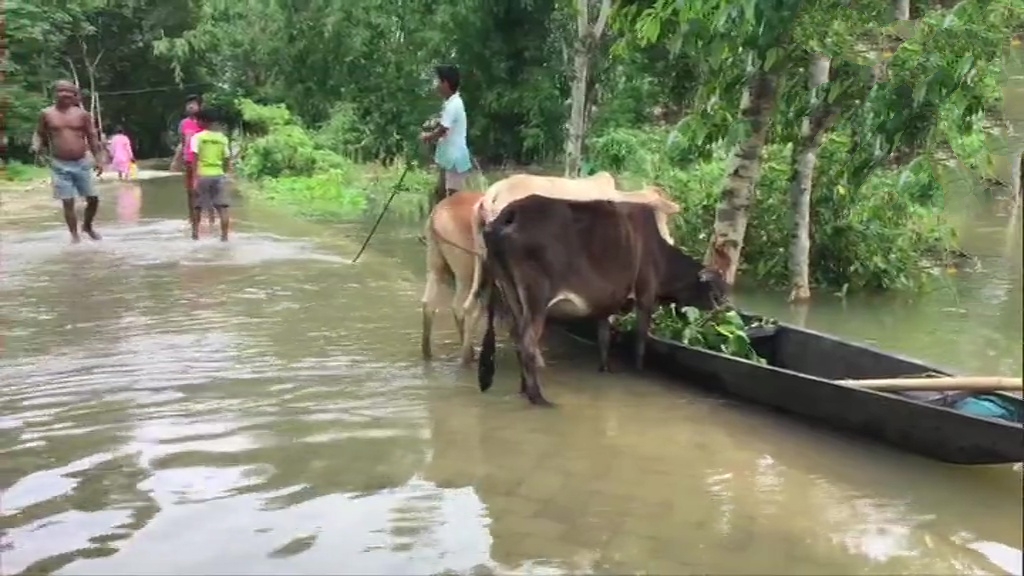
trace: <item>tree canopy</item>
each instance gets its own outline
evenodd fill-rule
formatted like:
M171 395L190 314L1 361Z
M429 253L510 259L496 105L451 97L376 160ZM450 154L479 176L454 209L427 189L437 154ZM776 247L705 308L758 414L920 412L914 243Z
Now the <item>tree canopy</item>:
M12 158L24 157L39 110L48 102L53 80L70 77L98 98L103 125L124 124L142 156L168 155L186 94L198 93L242 116L262 113L256 108L240 109L244 100L255 106L283 105L296 129L317 131L309 143L356 161L392 160L415 148L421 123L438 110L432 67L451 62L460 68L474 154L483 165L562 165L564 152L578 150L582 160L565 163L568 172L606 169L668 184L676 195L695 178L718 179L713 196L685 204L703 212L682 216L676 227L691 227L690 242L725 242L748 248L752 267L785 268L785 249L760 225L746 236L746 220L779 203L778 217L788 219L789 190L799 189L801 159L812 153L818 164L803 187L821 200L811 203L813 246L842 241L864 243L820 210L855 210L842 199L885 181L898 187L888 192L919 203L939 195L940 165L953 157L981 178L993 176L984 136L1007 132L1002 89L1015 34L1024 28L1024 0L692 0L620 0L602 5L599 0L212 0L38 0L7 1L8 142ZM846 272L833 274L812 246L818 284L855 276L845 260ZM900 285L903 273L884 273L885 280L860 278L855 285ZM829 66L822 82L807 82L816 61ZM849 256L859 260L888 257L879 254Z

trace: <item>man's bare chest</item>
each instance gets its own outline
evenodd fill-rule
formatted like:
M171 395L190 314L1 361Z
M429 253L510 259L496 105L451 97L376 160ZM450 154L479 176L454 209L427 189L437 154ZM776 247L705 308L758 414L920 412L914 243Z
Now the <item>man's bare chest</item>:
M85 116L80 113L49 113L46 118L47 126L53 131L84 131L86 127Z

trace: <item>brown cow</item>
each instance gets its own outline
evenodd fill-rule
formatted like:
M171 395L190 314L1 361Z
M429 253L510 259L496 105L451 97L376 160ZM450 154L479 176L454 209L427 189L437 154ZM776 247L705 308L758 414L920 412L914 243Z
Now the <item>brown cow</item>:
M487 331L483 341L478 370L481 391L486 391L493 384L495 348L493 318L499 291L513 320L521 373L521 390L534 405L550 405L541 392L537 374L538 345L548 315L557 318L591 318L600 321L601 370L606 369L610 336L608 317L634 304L637 316L636 367L642 369L646 336L655 307L663 301L709 309L726 303L728 287L721 274L729 262L723 250L716 250L717 261L714 269L707 268L660 237L653 207L644 204L603 201L576 202L531 195L508 205L483 231L487 252L484 268L485 290L487 297Z
M527 196L538 195L562 200L579 201L607 200L616 202L645 204L654 207L659 234L670 244L674 244L668 225L668 216L678 213L680 209L676 203L669 199L664 191L657 187L647 187L637 192L625 192L617 190L615 181L610 173L602 171L587 177L572 179L568 178L522 174L512 175L490 186L479 203L473 218L474 247L484 258L486 250L481 229L510 204ZM480 260L474 271L470 299L478 299L480 285Z
M461 361L465 364L471 363L473 356L472 338L480 310L480 304L477 299L469 298L473 285L479 254L476 250L471 218L483 196L481 192L459 191L440 201L431 211L424 233L427 246L427 279L422 301L422 330L421 349L425 359L431 359L431 334L434 314L443 304L444 297L449 290L454 289L451 307L461 344Z

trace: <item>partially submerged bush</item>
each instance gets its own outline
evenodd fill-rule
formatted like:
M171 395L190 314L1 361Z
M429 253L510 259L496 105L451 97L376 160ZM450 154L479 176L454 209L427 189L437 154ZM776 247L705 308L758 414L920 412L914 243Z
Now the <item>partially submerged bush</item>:
M812 200L810 269L813 286L855 289L919 289L934 275L934 266L954 245L956 235L942 213L943 194L930 164L920 159L898 170L878 169L857 191L848 190L838 176L850 146L849 134L837 130L821 149ZM672 225L679 247L697 256L706 249L727 168L727 152L721 149L712 160L689 162L685 156L686 144L669 138L669 131L647 132L630 129L610 131L590 139L590 161L596 168L615 172L622 185L633 187L645 183L657 183L667 190L682 208ZM788 255L791 233L789 195L792 150L786 145L769 145L763 153L761 178L748 224L743 251L743 272L761 285L782 287L788 284Z
M261 135L245 143L238 168L241 175L257 184L257 194L275 202L287 206L308 217L331 219L352 219L380 210L387 197L394 191L405 166L359 166L348 153L355 154L364 135L350 108L341 105L335 109L336 115L315 132L306 129L281 105L264 106L244 99L238 103L246 124L260 128ZM391 210L404 216L415 216L424 211L428 192L433 184L433 175L416 168L410 168L406 174L399 192L404 198L391 204Z

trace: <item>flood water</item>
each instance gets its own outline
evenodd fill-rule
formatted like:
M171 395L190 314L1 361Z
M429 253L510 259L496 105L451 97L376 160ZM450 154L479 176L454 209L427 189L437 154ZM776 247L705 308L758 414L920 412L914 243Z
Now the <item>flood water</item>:
M496 387L481 395L472 372L457 368L454 329L444 313L438 317L435 352L445 356L426 366L418 356L423 250L409 231L386 230L357 265L349 264L366 228L301 223L264 208L238 207L233 241L186 240L178 180L147 182L143 193L111 187L101 211L102 242L70 246L56 210L3 222L0 309L5 335L0 373L1 573L122 574L754 573L769 574L1022 574L1022 475L1011 467L969 468L945 465L832 433L650 376L598 374L593 349L553 333L547 345L546 391L558 410L532 409L519 396L513 356L502 350ZM1003 218L974 219L967 248L982 257L983 271L954 275L950 289L911 302L822 300L802 322L978 374L1021 374L1021 285L1019 229L1007 236ZM743 303L787 318L777 296L745 296Z

